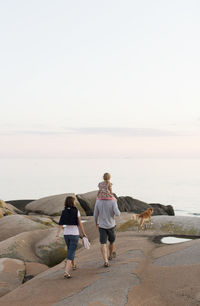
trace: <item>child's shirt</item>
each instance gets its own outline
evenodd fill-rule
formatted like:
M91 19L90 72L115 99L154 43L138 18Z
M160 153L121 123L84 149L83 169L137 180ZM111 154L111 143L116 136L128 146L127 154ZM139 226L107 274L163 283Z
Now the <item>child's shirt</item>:
M113 195L110 192L108 188L109 187L113 186L112 185L112 183L108 182L108 183L107 185L106 181L103 181L99 183L98 186L99 190L97 195L97 199L102 200L111 200L113 199Z

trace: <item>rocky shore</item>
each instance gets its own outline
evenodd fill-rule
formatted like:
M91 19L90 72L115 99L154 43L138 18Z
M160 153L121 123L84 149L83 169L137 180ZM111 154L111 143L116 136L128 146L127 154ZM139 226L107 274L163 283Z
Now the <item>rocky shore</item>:
M117 305L164 305L200 305L200 288L199 283L200 261L200 219L196 217L186 217L174 216L173 206L153 203L146 203L130 197L117 197L118 205L122 213L120 217L116 218L117 226L117 258L112 261L109 269L105 271L102 265L102 261L99 249L98 232L94 224L92 217L97 191L93 191L83 194L76 195L72 193L50 196L36 200L14 201L7 203L0 200L0 305L13 305L17 306L36 305ZM60 214L63 209L64 198L68 195L76 196L76 204L81 213L85 228L91 243L91 250L82 249L80 242L77 258L79 269L73 273L73 277L70 281L63 279L64 259L66 255L66 248L62 234L57 245L55 239ZM152 227L138 233L136 222L130 218L132 213L139 213L152 206L154 210ZM198 239L173 245L162 244L160 238L164 236L194 237Z
M63 208L63 203L66 196L72 196L76 198L76 204L82 215L92 216L97 195L97 191L93 191L82 194L75 195L74 193L69 193L57 195L46 197L36 200L14 200L6 202L13 205L18 209L26 213L31 213L29 212L44 214L52 216L60 215ZM121 212L128 212L139 213L151 207L154 209L154 215L174 215L174 211L173 206L154 203L147 203L133 198L129 196L119 196L119 197L115 194L119 208Z

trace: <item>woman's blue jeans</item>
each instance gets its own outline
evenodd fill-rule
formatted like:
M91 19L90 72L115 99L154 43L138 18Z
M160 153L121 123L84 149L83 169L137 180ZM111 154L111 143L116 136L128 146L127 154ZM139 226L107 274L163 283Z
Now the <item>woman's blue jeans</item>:
M67 258L65 259L69 260L73 260L74 259L76 250L78 245L79 235L64 235L64 238L68 249L67 254Z

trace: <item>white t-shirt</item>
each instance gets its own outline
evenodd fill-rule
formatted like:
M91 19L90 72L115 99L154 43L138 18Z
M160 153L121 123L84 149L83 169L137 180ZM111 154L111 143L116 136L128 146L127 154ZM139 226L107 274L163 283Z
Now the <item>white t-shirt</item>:
M63 225L64 229L64 235L79 235L79 229L77 225ZM77 216L80 217L80 213L78 209L78 211Z

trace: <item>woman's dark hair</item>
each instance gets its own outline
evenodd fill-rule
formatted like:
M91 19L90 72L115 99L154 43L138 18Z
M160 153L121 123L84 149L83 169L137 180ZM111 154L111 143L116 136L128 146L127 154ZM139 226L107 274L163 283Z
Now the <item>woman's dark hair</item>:
M65 208L66 208L70 207L68 208L75 207L75 198L71 196L67 196L69 197L66 197L65 202L64 206L65 204Z

